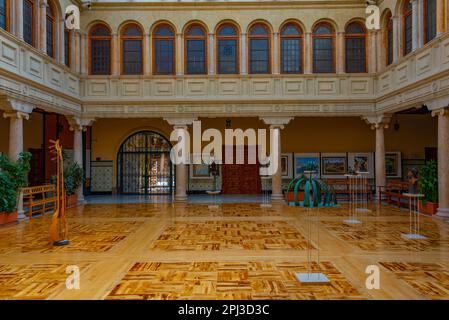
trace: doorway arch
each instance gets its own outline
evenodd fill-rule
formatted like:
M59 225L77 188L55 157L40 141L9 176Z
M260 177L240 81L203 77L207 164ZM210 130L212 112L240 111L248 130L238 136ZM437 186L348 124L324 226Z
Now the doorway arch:
M172 194L174 186L174 171L170 157L171 143L165 137L158 133L150 130L145 130L130 135L121 145L117 157L118 192L121 194L129 194L152 195Z

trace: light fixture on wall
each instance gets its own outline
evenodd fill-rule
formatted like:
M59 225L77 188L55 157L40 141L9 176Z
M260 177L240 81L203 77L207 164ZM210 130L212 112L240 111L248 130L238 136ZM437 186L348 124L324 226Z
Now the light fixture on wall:
M226 119L225 123L225 127L227 128L231 128L232 124L231 123L231 119L227 118L229 119Z
M395 122L393 126L393 127L395 131L399 131L400 127L400 125L398 121L397 114L395 117Z

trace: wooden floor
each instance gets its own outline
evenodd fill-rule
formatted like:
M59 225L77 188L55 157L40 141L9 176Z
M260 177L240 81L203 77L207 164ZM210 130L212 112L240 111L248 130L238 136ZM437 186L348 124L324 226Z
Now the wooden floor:
M373 205L370 213L357 214L361 224L353 225L345 224L349 210L344 206L309 211L305 209L276 205L270 208L261 208L259 204L223 204L217 209L209 209L207 205L195 204L174 205L168 204L113 204L109 205L88 205L68 210L70 245L63 247L52 247L49 242L50 215L39 217L11 226L0 228L0 299L449 299L449 222L435 218L421 217L421 234L427 236L426 240L407 240L400 235L409 231L409 217L407 211ZM304 284L295 279L296 272L323 272L330 280L330 284ZM81 271L79 291L66 289L66 266L77 266ZM368 265L377 265L380 271L380 289L368 289L365 284L368 275L365 271ZM312 257L312 263L307 263L308 256ZM309 246L309 231L312 240Z

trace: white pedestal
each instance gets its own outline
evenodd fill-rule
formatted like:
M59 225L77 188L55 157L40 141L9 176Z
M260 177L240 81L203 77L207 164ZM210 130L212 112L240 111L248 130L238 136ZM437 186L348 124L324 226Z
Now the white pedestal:
M296 273L296 277L299 282L306 284L326 284L330 283L330 281L326 275L322 273Z

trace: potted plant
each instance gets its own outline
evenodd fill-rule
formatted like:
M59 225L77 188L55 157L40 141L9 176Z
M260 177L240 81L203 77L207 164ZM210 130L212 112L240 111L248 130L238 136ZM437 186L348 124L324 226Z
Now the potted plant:
M21 190L24 187L28 185L28 173L30 170L30 164L31 154L28 152L22 152L17 161L13 161L6 156L0 156L0 225L8 224L17 221L18 212L17 211L17 206Z
M66 194L66 205L68 208L76 206L78 200L76 192L78 188L82 185L84 178L83 176L84 174L83 170L78 163L74 163L67 166L64 170L64 183Z
M421 208L421 212L427 214L435 214L437 210L438 206L438 183L437 166L436 162L432 160L426 163L422 168L420 174L419 183L420 193L424 194L424 198L420 203Z

